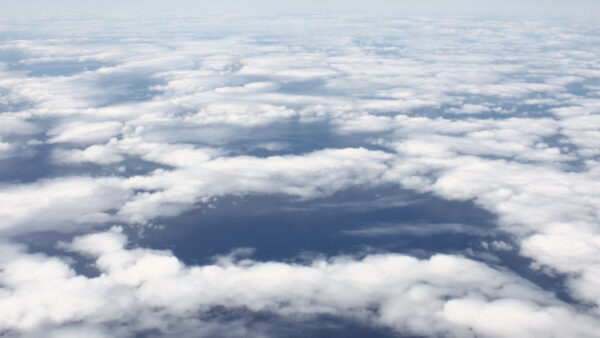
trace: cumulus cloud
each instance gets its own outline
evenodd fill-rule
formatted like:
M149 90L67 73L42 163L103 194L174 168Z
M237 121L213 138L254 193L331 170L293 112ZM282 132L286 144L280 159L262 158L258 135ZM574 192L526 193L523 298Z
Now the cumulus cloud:
M223 257L213 264L200 266L186 266L169 252L140 248L126 249L127 239L117 226L109 231L77 237L62 247L90 256L101 273L96 278L79 275L60 259L26 252L19 246L2 244L0 308L7 314L0 322L1 329L26 334L45 328L58 334L90 332L101 337L106 329L120 323L116 334L126 336L145 330L157 330L165 335L192 329L201 330L210 324L192 321L201 313L217 306L233 309L242 308L293 317L302 315L317 316L326 314L357 319L371 325L384 325L400 332L426 335L447 334L454 336L507 336L514 334L525 337L544 335L567 336L574 333L585 336L594 336L598 329L597 319L583 314L513 274L459 256L439 255L423 260L400 254L384 254L367 256L361 259L342 257L315 260L305 265L276 262L259 262L248 259L236 260L232 257Z
M91 123L81 122L74 122L67 124L63 124L49 131L48 135L52 137L49 140L50 143L66 142L73 142L85 144L94 143L105 141L115 136L120 132L121 124L115 121L107 121L103 122Z
M96 163L102 165L116 163L123 161L124 157L109 147L101 145L93 145L82 150L77 149L68 151L59 149L55 151L54 156L55 160L62 163L82 163L87 162Z
M132 221L143 222L160 215L173 215L187 209L194 203L210 196L220 196L230 194L253 193L283 193L305 198L327 195L356 184L362 184L374 186L384 183L380 178L387 167L386 161L392 158L384 152L349 148L351 149L327 149L301 156L273 156L265 158L245 157L220 157L198 164L191 162L179 169L170 171L155 171L152 175L141 177L132 177L123 182L126 188L146 191L156 191L136 194L134 198L120 208L118 214Z
M248 156L222 157L209 149L169 146L151 143L125 142L114 146L129 150L145 159L176 167L172 170L158 169L147 175L126 177L62 177L25 184L0 186L0 199L5 207L0 211L4 219L3 228L12 231L68 229L65 223L73 224L100 223L114 219L145 223L157 216L173 216L191 208L197 203L215 196L222 196L230 194L273 193L282 193L304 198L309 198L328 195L356 184L362 184L374 186L384 183L380 178L387 168L386 162L392 158L388 153L363 149L328 149L301 156L276 156L257 158ZM104 146L91 146L82 151L56 151L55 160L71 163L76 162L93 162L101 165L117 162L121 159L120 151Z
M1 226L2 230L12 232L29 232L37 230L60 230L64 231L73 230L79 225L109 221L111 217L109 210L117 208L131 196L131 192L121 188L119 180L115 178L103 178L95 179L87 177L70 177L44 180L25 185L14 184L2 186L0 190L0 200L3 207L0 210L0 214L3 220Z

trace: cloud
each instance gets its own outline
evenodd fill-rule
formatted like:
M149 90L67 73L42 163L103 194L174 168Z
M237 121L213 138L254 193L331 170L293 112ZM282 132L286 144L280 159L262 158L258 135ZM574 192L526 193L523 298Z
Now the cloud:
M6 142L1 142L0 140L0 158L4 158L11 157L14 153L16 147L14 146L16 145Z
M114 121L106 121L97 123L75 122L64 124L57 128L52 129L48 133L49 136L53 136L49 140L50 143L68 142L73 142L87 144L93 144L99 142L105 141L119 134L121 127L121 123Z
M282 193L307 198L327 195L356 184L364 184L374 186L385 183L379 179L387 167L385 161L390 159L390 155L383 152L348 148L350 149L327 149L300 156L273 156L265 158L258 158L245 156L235 157L219 157L198 165L192 162L178 170L168 171L155 171L152 175L144 177L132 177L123 182L126 188L153 192L136 194L135 198L125 204L119 211L119 215L132 221L143 222L160 215L174 215L188 209L194 203L211 196L221 196L229 194L258 193Z
M4 112L0 117L0 135L4 136L15 135L13 134L22 135L28 135L35 134L39 131L39 127L34 123L28 120L28 115L21 115L16 113L12 114Z
M63 163L79 163L90 162L102 165L121 162L125 158L110 148L100 145L93 145L83 150L72 150L68 151L59 149L54 152L54 157L56 161Z
M34 183L21 185L17 184L2 186L0 190L0 200L3 207L0 210L0 215L3 220L1 230L15 233L25 233L33 231L48 230L71 231L83 226L112 220L109 210L118 209L121 204L131 197L131 192L122 188L118 179L114 178L105 178L72 177L42 180Z
M486 336L511 336L534 337L540 335L553 335L558 337L569 336L572 332L564 327L554 325L553 320L558 317L566 321L574 320L577 328L583 334L596 334L591 332L583 333L593 329L594 324L589 319L578 318L558 307L548 307L542 308L534 303L510 299L490 301L475 298L471 299L452 300L444 305L444 315L452 322L466 325ZM549 327L554 327L552 333L545 330Z
M113 163L121 159L119 147L145 159L177 167L173 170L157 169L147 176L138 175L127 178L121 177L63 177L44 180L29 184L0 186L0 199L5 207L0 212L4 218L3 229L18 232L37 230L66 230L78 225L100 223L118 219L129 222L147 222L155 217L176 215L211 197L231 194L272 193L283 193L305 198L325 196L359 183L374 186L385 183L379 179L387 168L386 161L391 159L390 155L380 151L371 151L364 149L327 149L300 156L275 156L260 158L246 156L230 157L219 157L217 152L207 149L136 142L131 143L114 141L106 146L91 146L82 151L55 151L55 160L68 163L85 161L100 164Z
M433 224L385 224L353 230L343 230L341 233L352 236L363 236L372 237L394 235L400 235L404 234L418 236L427 236L435 234L454 233L464 233L469 234L490 235L491 233L489 229L482 229L479 227L471 225L450 223L437 223ZM494 241L494 243L502 243L500 242ZM503 248L500 244L499 247Z
M251 311L263 311L286 317L303 315L316 316L326 314L357 319L371 325L385 325L399 332L428 335L449 334L453 336L518 334L523 337L554 334L562 337L574 333L592 337L598 329L596 320L553 298L538 288L514 275L459 256L439 255L423 260L400 254L384 254L367 256L361 259L342 257L315 260L305 265L224 258L213 264L201 266L185 266L169 252L139 248L125 249L127 239L116 226L109 231L81 236L62 247L90 256L101 273L96 277L86 277L75 273L67 264L56 258L25 252L23 248L7 244L2 245L0 307L9 311L0 322L2 330L12 330L24 335L44 328L61 332L84 332L90 329L99 334L120 322L118 333L129 335L145 330L157 330L165 335L199 325L200 331L206 323L192 321L197 315L218 305L230 309L245 308Z
M3 328L24 335L99 335L123 335L150 329L177 336L171 329L180 324L216 333L224 328L197 315L216 306L270 312L283 316L337 315L416 334L468 336L594 336L597 330L600 233L598 229L600 197L598 69L596 26L527 21L391 19L375 22L362 18L300 18L280 27L282 19L183 18L135 21L61 21L60 29L43 29L55 21L11 25L6 34L21 37L4 40L0 46L0 165L39 166L47 171L35 182L0 184L0 228L4 237L48 230L82 233L68 248L91 257L102 274L96 277L81 276L60 258L30 253L14 244L3 244L2 302L8 317L0 319ZM300 201L330 195L354 187L375 187L384 185L399 186L450 200L469 200L498 216L497 226L484 243L495 251L509 250L532 262L531 269L564 277L566 295L589 306L576 310L511 272L458 256L437 254L426 260L392 253L363 257L332 257L303 264L228 258L212 265L188 266L168 251L137 248L119 230L85 235L90 229L115 224L149 224L161 217L176 216L218 196L253 194L289 195ZM466 225L438 224L427 228L382 226L348 231L352 235L386 235L403 231L425 236L446 231L474 231ZM105 169L139 160L149 169L131 173ZM248 328L243 320L232 325L242 337ZM44 68L66 67L65 74L45 74ZM495 237L498 233L511 236L515 248ZM365 208L355 203L339 203L335 208Z

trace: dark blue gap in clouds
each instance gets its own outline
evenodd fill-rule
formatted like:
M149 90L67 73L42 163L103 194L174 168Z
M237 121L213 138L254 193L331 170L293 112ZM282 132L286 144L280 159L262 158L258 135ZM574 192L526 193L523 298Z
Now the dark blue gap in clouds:
M101 165L90 163L70 164L64 164L54 163L51 158L51 150L57 146L42 144L37 146L29 148L20 156L4 159L0 159L0 183L31 183L41 179L47 179L74 176L98 177L101 176L119 176L128 177L138 175L146 175L156 169L163 169L167 170L172 169L172 167L151 162L132 156L124 156L124 160L120 162L111 164Z
M587 170L586 159L580 158L577 152L580 148L578 146L570 141L568 137L559 132L557 134L545 137L542 138L542 142L553 148L559 148L562 154L567 154L575 157L575 159L570 161L563 162L564 166L563 171L576 172L583 172Z
M279 87L276 92L288 94L301 95L313 95L326 96L326 92L323 88L326 82L322 79L318 78L316 79L292 81L284 81L279 83Z
M386 133L365 133L339 134L332 132L332 127L327 121L311 122L302 122L295 118L285 122L277 122L264 126L253 128L249 132L239 134L234 138L229 139L224 148L232 155L246 155L258 157L265 157L277 155L299 155L326 149L355 148L364 148L372 150L385 150L385 148L371 144L367 140L377 137L385 137ZM264 147L270 143L281 144L281 149L270 150Z
M247 156L262 157L305 154L325 149L356 148L360 147L375 150L386 150L382 147L370 144L369 139L385 137L386 133L356 133L345 135L332 132L332 127L327 121L311 122L304 122L294 118L281 122L274 122L267 125L246 128L232 125L220 124L215 124L199 126L182 126L175 123L161 125L157 127L147 126L144 131L144 138L150 141L172 143L188 143L200 147L213 147L222 149L230 156ZM276 144L280 147L269 148L270 144Z
M278 260L294 260L301 256L356 254L360 255L376 252L403 252L425 257L433 253L462 251L481 239L481 234L459 233L442 233L425 236L407 233L384 236L348 236L345 232L381 224L445 224L450 223L467 224L486 229L493 235L495 217L487 211L475 207L472 203L449 201L392 187L384 187L377 189L352 188L328 197L305 201L299 201L293 197L282 195L226 196L216 199L211 206L203 205L197 209L175 217L155 219L153 223L166 226L165 230L148 229L145 237L140 239L139 245L171 250L187 264L206 264L211 262L213 256L227 254L233 249L247 247L257 249L252 257L261 261Z
M586 78L580 82L574 82L570 83L565 86L567 91L571 94L581 96L595 97L599 97L597 90L591 88L600 86L600 77L592 77Z
M262 334L267 337L329 338L333 337L346 338L380 338L387 337L416 338L420 336L402 334L385 327L377 327L353 318L340 317L329 315L307 316L292 316L286 317L267 312L255 312L242 308L231 309L219 306L215 307L204 313L199 314L198 319L213 324L220 324L217 329L212 330L203 336L228 338L233 335L228 331L229 323L241 324L250 332ZM182 327L174 333L170 334L156 330L148 330L144 332L138 332L134 337L139 338L170 337L196 337L200 336L195 328L188 328Z
M152 78L152 74L145 74L141 71L138 73L116 73L102 76L93 84L102 89L94 91L97 95L91 97L95 100L97 107L102 107L131 102L140 102L149 100L160 92L151 88L154 86L165 84L164 80L160 79Z
M475 252L470 257L475 259L491 252L482 250L481 241L501 240L510 242L510 238L495 231L495 216L467 201L447 201L428 194L420 194L393 186L374 188L357 187L345 190L328 197L302 201L289 196L277 195L227 196L214 200L211 207L199 205L197 209L176 217L157 219L153 223L166 226L161 230L143 227L143 236L136 227L124 227L129 239L128 248L139 247L155 249L168 249L188 265L211 264L215 255L225 255L237 248L248 247L257 249L250 258L260 261L281 261L305 263L319 256L330 257L346 253L360 257L370 253L396 252L426 258L436 253L465 253L466 248ZM293 337L319 337L387 337L400 336L385 328L373 327L352 318L325 316L299 318L282 318L266 312L255 313L244 309L215 308L207 312L198 312L199 318L209 322L232 323L242 321L252 327L265 329L270 336ZM69 242L73 237L84 233L62 234L51 231L17 236L14 240L28 245L29 251L67 258L77 273L92 277L100 275L93 261L86 257L55 247L58 241ZM470 225L482 230L475 233L444 233L422 236L408 232L381 236L348 236L344 231L365 229L374 223L396 224L400 227L406 224L444 224L453 223ZM501 260L496 263L486 263L509 269L547 290L554 292L564 301L581 306L567 296L562 277L550 277L529 269L531 261L518 255L516 251L504 252L492 252ZM165 336L161 331L138 332L137 337L154 337ZM227 336L226 332L215 332L214 336ZM100 231L113 225L107 224L96 229ZM376 312L377 307L369 310Z
M463 254L499 268L507 268L544 289L553 292L561 299L570 303L576 303L566 292L563 276L550 276L530 268L532 261L519 255L517 251L489 251L481 247L481 241L501 240L518 247L509 236L497 231L495 225L496 217L489 212L476 206L472 201L448 201L429 194L421 194L391 186L374 189L354 187L327 197L304 201L283 195L224 196L179 216L155 219L152 223L166 226L162 230L150 228L144 230L144 236L138 237L135 229L127 229L134 246L170 250L185 263L191 265L211 264L215 256L226 255L239 248L254 248L250 258L260 261L286 261L304 263L321 256L354 255L359 257L375 253L402 253L421 258L427 258L436 253ZM398 226L398 231L376 236L348 235L352 231L360 231L382 225L387 226ZM464 231L443 230L435 232L436 223L442 228L449 224L467 225ZM408 230L421 225L430 231L425 234ZM488 261L489 254L497 257L498 261Z
M532 269L531 266L534 262L533 260L519 255L518 251L510 250L512 251L499 251L495 253L501 261L500 267L504 266L507 267L521 277L530 281L547 291L553 292L557 298L567 303L589 311L594 307L594 305L583 303L572 297L567 288L567 276L563 275L559 275L551 276L541 271Z

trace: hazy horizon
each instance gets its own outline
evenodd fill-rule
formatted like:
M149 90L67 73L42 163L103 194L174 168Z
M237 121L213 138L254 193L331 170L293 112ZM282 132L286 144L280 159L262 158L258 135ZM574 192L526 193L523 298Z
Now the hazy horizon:
M156 0L109 1L89 0L59 0L55 1L31 0L18 1L0 0L0 18L20 17L65 16L88 16L121 15L127 16L172 14L181 15L213 15L217 14L254 15L296 15L317 14L364 15L375 16L379 15L448 17L453 16L471 16L496 18L595 18L600 12L600 2L591 0L562 1L558 0L527 0L483 1L469 0L447 1L442 0L402 1L377 0L366 2L358 1L326 0L294 1L290 0L278 1L263 0L247 1L238 0L208 1L175 0L167 2Z

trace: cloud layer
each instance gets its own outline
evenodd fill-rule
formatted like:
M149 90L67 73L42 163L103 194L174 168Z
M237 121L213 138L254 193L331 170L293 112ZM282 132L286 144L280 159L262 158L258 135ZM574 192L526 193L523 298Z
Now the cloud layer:
M551 295L512 274L490 268L481 263L456 256L436 255L427 260L396 254L371 255L361 259L346 257L315 260L306 265L271 262L258 262L233 256L221 257L212 265L186 266L169 252L138 248L125 249L127 240L118 227L109 231L78 237L62 247L90 256L101 274L92 278L77 275L69 266L59 259L38 254L28 254L13 245L3 245L0 307L6 315L0 323L3 330L39 334L45 328L64 330L64 324L78 330L88 330L98 336L106 336L112 327L120 326L124 337L136 332L157 329L165 335L180 333L191 336L211 328L198 318L199 313L220 306L231 309L244 308L250 311L266 311L287 316L314 316L329 314L391 327L399 331L423 335L450 334L454 336L497 335L518 335L523 337L580 335L593 337L598 331L598 324L594 317L578 313L576 309L553 299ZM174 317L177 321L177 328L169 327Z
M583 23L410 19L390 19L380 23L361 17L298 17L284 24L282 18L235 18L237 25L230 26L231 17L183 18L177 20L141 19L136 24L125 19L26 23L12 21L0 46L0 165L0 231L3 236L0 305L0 327L10 336L53 334L60 336L128 336L148 332L159 335L217 335L227 328L239 335L269 335L270 328L250 327L243 317L224 323L207 317L216 307L297 319L329 315L416 335L485 336L595 336L598 331L600 256L600 164L600 75L598 25ZM214 264L189 266L170 252L128 245L121 227L163 226L159 220L210 205L216 197L261 195L286 196L299 203L354 188L396 186L449 200L471 201L498 217L495 231L515 242L507 245L500 237L488 240L498 250L517 248L520 257L531 261L530 272L564 279L564 291L576 304L567 304L549 291L468 248L456 253L427 252L429 259L394 253L312 258L306 264L221 256ZM409 232L425 235L448 232L482 233L471 225L445 224L436 229L370 224L339 235L368 236ZM18 243L18 237L43 231L78 234L73 241L34 255ZM69 260L50 254L55 251L88 257L101 274L95 277L78 274Z

